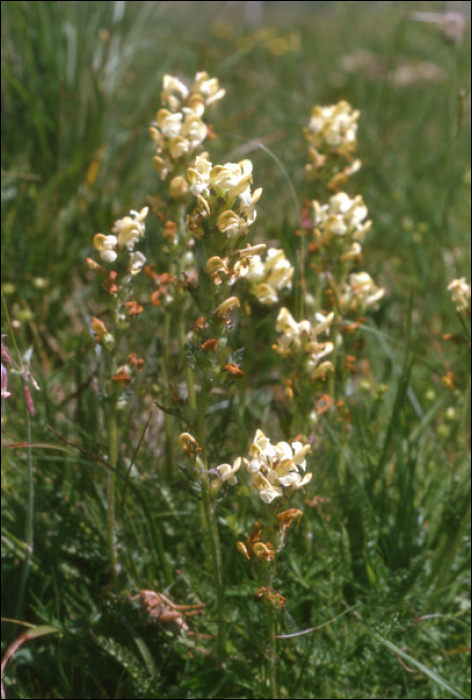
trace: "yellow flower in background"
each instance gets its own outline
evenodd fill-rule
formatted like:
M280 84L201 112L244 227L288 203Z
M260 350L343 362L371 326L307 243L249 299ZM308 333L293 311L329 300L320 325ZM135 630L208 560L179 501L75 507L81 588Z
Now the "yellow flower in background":
M359 111L354 109L344 100L335 105L327 106L317 106L313 108L309 124L304 130L306 137L315 148L323 150L334 148L343 155L348 155L356 150L357 144L356 139L358 126L357 121L360 115Z
M385 291L383 288L378 288L371 276L366 272L361 272L357 273L352 273L342 292L342 299L343 309L345 312L362 313L369 308L375 308L379 300L384 297Z
M193 113L186 116L185 120L180 133L183 138L187 139L191 149L194 150L203 143L208 133L208 128L199 115Z
M448 289L451 293L452 301L458 304L458 310L462 310L466 312L470 311L471 303L471 286L467 282L466 278L464 277L459 279L454 280L448 285Z
M334 236L350 236L352 240L363 242L366 232L371 229L372 221L363 222L367 216L368 210L361 196L359 195L352 199L345 192L340 192L331 197L328 204L322 205L317 201L313 201L314 222L321 235L321 242L325 245L329 245Z
M282 357L300 358L307 374L312 381L325 377L327 371L335 371L330 361L320 362L334 351L334 345L331 341L320 342L317 336L323 333L328 334L335 316L333 312L326 316L319 314L315 315L316 324L314 327L307 319L297 323L286 308L282 308L277 319L276 330L281 334L276 345L273 346L278 355Z
M168 74L163 76L163 88L161 94L161 99L164 104L168 104L172 111L176 111L180 108L182 100L186 100L190 93L188 87L179 79Z
M198 93L204 97L205 105L210 106L223 98L226 93L225 89L219 87L219 82L217 78L209 78L208 73L203 71L196 74L195 82L192 88L192 93Z

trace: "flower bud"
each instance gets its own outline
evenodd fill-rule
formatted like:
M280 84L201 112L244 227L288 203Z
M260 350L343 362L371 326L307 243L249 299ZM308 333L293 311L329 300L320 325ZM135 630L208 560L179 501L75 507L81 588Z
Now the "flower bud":
M174 199L178 199L184 196L189 190L189 185L186 179L182 176L175 176L171 181L169 187L170 196Z

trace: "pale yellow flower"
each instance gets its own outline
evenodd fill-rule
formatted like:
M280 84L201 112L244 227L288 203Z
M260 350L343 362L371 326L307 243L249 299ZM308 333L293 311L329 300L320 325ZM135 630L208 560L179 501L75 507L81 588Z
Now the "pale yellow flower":
M126 247L130 250L133 250L136 243L140 237L144 236L145 230L145 226L144 221L149 211L149 207L145 207L139 212L131 209L130 215L116 221L112 229L113 233L118 234L118 247Z
M345 310L357 313L363 313L366 309L376 306L378 301L384 296L385 290L382 288L378 288L371 276L366 272L361 272L357 273L352 273L349 277L349 281L345 286L343 290L342 297L343 306Z
M157 122L163 136L170 139L179 135L182 129L183 115L182 113L171 113L168 109L160 109L157 115Z
M192 113L186 117L180 133L182 137L186 138L188 141L192 150L195 150L205 139L208 133L208 128L206 125L198 115Z
M222 464L216 468L218 472L220 478L223 482L227 482L231 485L235 485L239 482L236 476L235 476L241 465L242 459L239 457L234 461L232 466L228 464Z
M458 304L458 309L461 309L467 312L470 308L471 304L471 286L467 282L466 277L454 280L448 285L448 289L451 293L452 301Z
M283 249L268 249L265 261L258 255L255 255L250 262L247 278L251 284L251 290L261 304L266 305L271 305L275 304L279 301L278 292L291 289L294 269L286 258Z
M354 110L346 101L342 101L335 105L323 107L319 106L314 107L308 127L304 129L306 137L318 149L335 148L342 153L347 155L356 149L357 121L361 112Z
M161 93L161 98L163 103L167 103L170 107L172 111L177 111L181 104L181 100L186 100L189 95L189 89L184 83L177 78L166 73L163 78L163 89Z
M240 308L240 303L238 297L232 296L234 297L230 297L220 304L215 311L217 316L221 317L228 313L231 309L235 307Z
M105 235L101 233L97 233L94 237L94 244L95 248L99 251L101 258L105 261L110 263L115 261L117 257L116 246L117 248L118 241L117 237L113 235Z
M189 185L186 179L182 176L175 176L171 181L169 186L169 190L170 196L174 199L178 199L184 196L189 190Z
M170 172L174 169L174 165L172 161L168 157L164 158L156 155L153 159L153 165L154 169L158 172L161 180L165 180Z
M227 194L230 199L234 198L238 195L244 193L252 182L252 174L253 166L250 160L243 160L238 164L232 163L228 163L224 165L217 165L212 168L210 178L212 186L219 192L223 194Z
M212 169L212 164L205 158L197 156L194 168L188 168L187 175L190 185L190 191L196 196L203 194L209 195L210 179L210 173Z
M259 200L262 194L262 188L257 188L252 195L249 186L246 190L241 193L240 198L241 201L239 207L240 213L246 217L247 224L250 225L254 222L256 218L256 214L255 205Z
M132 276L138 274L142 269L146 261L146 257L139 251L130 253L130 272Z
M192 88L192 93L200 93L204 98L206 107L213 104L224 97L226 91L222 88L219 87L219 83L217 78L209 78L208 73L203 71L196 74L195 82Z
M247 232L248 228L246 221L240 216L231 210L227 210L219 216L217 224L219 230L223 233L225 233L228 238L232 238Z
M176 159L189 152L190 150L190 143L188 139L181 135L177 135L169 140L169 144L168 144L170 156L174 159Z
M270 441L262 431L258 430L253 443L250 448L250 452L253 459L245 465L250 474L253 484L258 489L262 502L269 504L275 499L299 489L306 485L313 478L311 473L302 475L299 470L306 471L306 456L311 449L309 444L304 445L297 441L290 444L286 442L280 442L276 445L272 445Z
M276 329L281 334L277 344L273 346L280 357L301 357L306 372L312 381L324 376L328 370L334 371L331 362L320 362L334 351L334 346L332 342L320 342L317 336L323 333L327 334L334 319L334 312L326 316L322 314L316 314L315 319L317 323L314 327L307 319L297 323L287 309L283 308L279 313L277 320Z
M361 196L356 196L353 200L345 192L340 192L331 197L328 204L324 205L320 205L318 201L313 201L314 217L314 223L321 233L323 243L329 245L333 236L349 236L356 241L363 240L366 233L371 227L371 221L364 222L368 212Z

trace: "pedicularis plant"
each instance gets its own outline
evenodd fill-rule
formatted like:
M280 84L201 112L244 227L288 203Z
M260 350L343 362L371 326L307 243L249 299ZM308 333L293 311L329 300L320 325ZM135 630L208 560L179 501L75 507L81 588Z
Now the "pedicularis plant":
M160 178L159 193L149 196L147 206L115 222L110 234L96 233L93 243L100 259L88 263L101 281L107 308L90 321L100 370L100 392L108 427L110 471L107 504L107 529L111 577L116 586L119 569L115 515L115 475L121 459L117 423L126 415L127 399L144 364L133 348L132 325L140 314L159 328L162 350L155 400L165 415L165 454L167 479L175 480L179 463L201 511L217 606L215 630L217 657L223 662L232 645L228 639L225 564L220 540L218 508L223 498L242 499L259 497L259 518L235 545L256 576L255 599L266 604L268 625L267 681L272 699L278 697L276 636L277 613L284 604L284 594L273 587L277 561L303 516L300 495L316 474L313 436L322 413L342 424L343 440L349 436L349 413L344 402L347 388L352 393L358 386L352 381L360 348L356 335L370 310L376 309L384 293L362 267L362 253L371 225L362 195L351 192L351 179L362 165L356 158L358 114L345 101L333 106L315 107L304 131L308 144L307 186L310 198L300 202L302 213L297 271L280 245L253 241L251 229L258 215L263 222L264 197L251 161L217 164L204 149L216 135L206 115L226 93L207 73L198 73L192 86L170 75L163 77L162 106L150 130L155 149L153 164ZM244 413L251 379L251 362L259 327L270 316L274 343L266 351L280 360L279 377L285 409L284 431L274 425L269 438L258 428L253 436L245 433ZM233 437L234 453L220 455L220 462L213 461L212 426L218 419L216 403L233 402L240 417L227 430ZM147 261L138 248L145 233L145 223L158 229L161 245ZM462 318L470 314L470 288L463 279L450 284ZM135 282L144 272L152 287L147 294ZM7 396L5 370L2 364L2 396Z

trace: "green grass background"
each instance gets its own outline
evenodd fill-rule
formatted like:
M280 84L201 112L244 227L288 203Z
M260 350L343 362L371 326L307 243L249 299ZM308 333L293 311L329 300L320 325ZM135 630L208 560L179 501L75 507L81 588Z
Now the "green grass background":
M289 604L279 618L282 634L323 625L316 633L279 641L278 675L282 698L445 698L470 696L470 353L466 343L445 343L442 335L463 333L446 284L470 272L470 23L460 44L448 41L439 26L412 20L414 10L444 11L442 2L348 3L299 3L296 12L281 13L282 3L270 3L262 27L245 25L240 3L98 2L39 2L2 2L2 291L20 351L34 346L32 369L40 385L32 428L34 479L34 548L27 587L19 601L28 495L26 432L20 379L12 376L2 432L2 617L55 628L21 647L6 669L7 698L266 698L264 612L252 600L255 583L234 547L258 512L248 494L219 506L230 621L229 661L223 670L164 629L146 624L126 595L144 587L167 591L176 601L207 602L207 620L212 617L211 576L202 564L205 551L196 504L178 471L171 480L165 477L162 422L154 420L145 436L131 487L119 491L121 594L110 594L104 527L104 473L98 463L58 441L46 426L102 455L106 441L94 386L95 360L87 323L100 301L85 264L94 235L131 208L142 208L158 186L147 127L159 107L162 76L167 72L192 78L198 69L218 77L228 93L211 117L219 138L211 143L213 162L254 160L255 185L265 188L254 229L256 240L280 240L294 262L300 201L311 196L304 178L306 147L302 133L313 106L345 99L361 111L359 142L363 167L353 186L363 196L374 222L363 265L386 290L386 298L363 334L372 373L371 388L355 398L353 429L347 445L327 421L316 435L311 465L315 475L307 495L331 499L322 508L305 507L305 518L284 552L278 577ZM122 453L131 460L146 421L159 371L159 325L139 325L130 347L147 358L147 368L121 427ZM237 440L249 446L255 421L263 426L276 411L274 393L268 389L266 367L276 370L265 335L258 340L247 433ZM235 437L219 427L212 439L214 458L223 461ZM399 68L417 72L424 62L434 64L433 79L398 80ZM149 226L144 253L159 266L158 234ZM2 652L24 628L2 621ZM158 553L161 538L173 574L166 580ZM456 391L446 388L440 380L448 370L455 372ZM364 66L346 71L349 55ZM2 308L2 332L9 330ZM294 200L286 175L299 195Z

